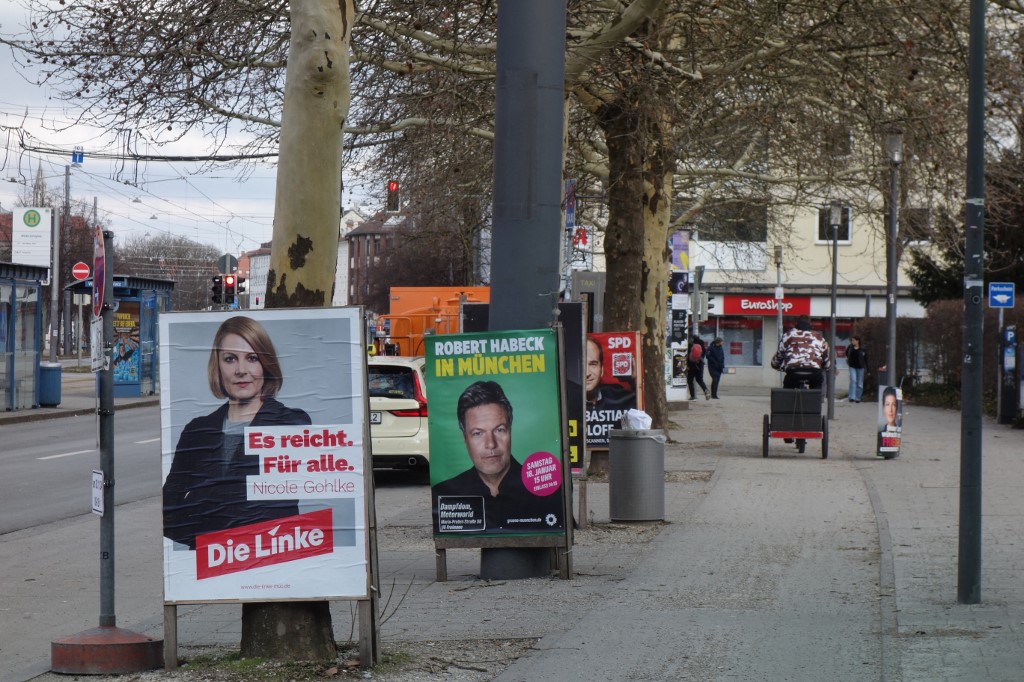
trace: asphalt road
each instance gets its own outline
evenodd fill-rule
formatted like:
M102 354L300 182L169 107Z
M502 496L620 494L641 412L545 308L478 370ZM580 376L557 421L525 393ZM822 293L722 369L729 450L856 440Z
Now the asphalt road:
M94 414L45 421L4 424L0 460L0 468L4 473L3 493L0 497L0 535L76 516L90 512L91 471L99 468L100 459L97 418ZM160 437L159 410L156 406L123 411L115 416L115 494L118 505L160 494Z

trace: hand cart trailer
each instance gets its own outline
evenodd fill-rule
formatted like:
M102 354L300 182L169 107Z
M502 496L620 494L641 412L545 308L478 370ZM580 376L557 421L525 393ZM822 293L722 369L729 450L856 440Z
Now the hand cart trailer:
M795 441L797 452L805 452L806 440L821 439L821 458L828 459L828 418L822 415L822 389L798 388L794 389L774 388L771 391L771 413L763 416L763 457L768 458L770 439L779 438Z

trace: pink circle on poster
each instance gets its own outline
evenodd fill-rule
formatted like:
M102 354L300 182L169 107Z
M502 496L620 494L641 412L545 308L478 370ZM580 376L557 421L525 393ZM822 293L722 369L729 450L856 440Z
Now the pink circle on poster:
M532 454L524 462L521 473L522 480L526 489L533 494L539 496L547 496L556 492L560 489L562 481L562 470L560 461L551 453L540 451Z

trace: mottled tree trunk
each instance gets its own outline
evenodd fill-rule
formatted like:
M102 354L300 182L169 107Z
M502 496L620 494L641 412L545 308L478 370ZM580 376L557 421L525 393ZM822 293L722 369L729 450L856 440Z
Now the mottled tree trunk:
M291 40L287 67L277 175L273 237L266 296L267 307L330 306L335 275L340 219L342 131L349 107L348 51L353 17L353 0L309 0L291 4Z
M340 216L342 131L349 104L348 56L354 5L352 0L291 2L291 41L287 68L276 186L274 230L266 297L266 307L330 306L335 275ZM241 651L242 656L321 661L335 658L336 650L328 601L310 602L246 603L243 607Z
M653 428L664 428L667 422L667 408L665 394L664 365L667 323L666 299L668 294L668 232L672 175L669 156L666 151L672 147L663 143L665 131L653 124L649 110L641 116L635 108L610 106L601 114L600 123L605 134L609 163L609 182L608 195L609 219L605 236L606 282L604 309L604 329L612 331L640 331L642 335L643 378L645 411L651 416ZM647 137L640 132L642 126L647 129Z
M604 246L606 263L606 281L604 311L604 329L611 331L641 330L641 310L639 305L644 288L641 275L643 267L645 194L640 141L636 135L637 119L631 110L612 106L600 117L608 150L609 173L608 196L609 217L605 232Z

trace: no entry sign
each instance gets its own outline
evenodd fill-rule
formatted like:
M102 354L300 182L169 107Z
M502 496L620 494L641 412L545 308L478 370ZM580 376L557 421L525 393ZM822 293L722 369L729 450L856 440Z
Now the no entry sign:
M85 262L76 262L72 268L72 274L75 279L80 281L88 278L90 274L90 268Z

